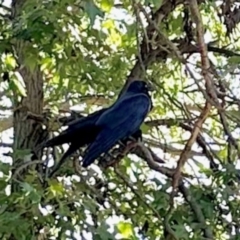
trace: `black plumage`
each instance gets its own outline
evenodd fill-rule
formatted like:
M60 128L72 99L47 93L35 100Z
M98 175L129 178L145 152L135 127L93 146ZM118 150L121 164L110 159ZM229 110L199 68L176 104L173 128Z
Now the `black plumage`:
M87 116L80 119L75 120L69 125L67 129L57 136L39 145L37 149L41 149L47 147L52 147L66 143L71 143L68 149L63 155L59 162L55 166L53 170L48 177L50 177L57 171L67 158L80 148L93 142L101 129L95 124L99 118L108 108L104 108L93 113ZM135 133L133 133L131 137L135 139L138 139L142 137L142 133L140 129L137 129ZM129 138L125 138L120 140L124 145L129 139ZM114 104L121 99L123 92L118 98L118 100ZM142 81L137 81L140 82Z
M152 109L152 104L151 99L148 92L150 89L146 82L142 81L133 81L119 99L109 108L103 112L95 124L99 132L97 135L95 140L90 144L86 150L83 158L83 162L82 166L85 167L89 166L97 158L103 153L108 152L116 143L122 139L126 139L136 132L140 127L148 113Z
M70 124L69 125L67 129L57 136L43 143L40 147L42 148L47 147L51 147L61 145L65 143L70 143L70 145L67 151L65 152L60 161L62 162L79 148L92 142L95 138L98 132L98 127L94 125L98 119L101 115L106 109L102 109L100 110L95 112L91 114L86 117L81 118L74 121Z

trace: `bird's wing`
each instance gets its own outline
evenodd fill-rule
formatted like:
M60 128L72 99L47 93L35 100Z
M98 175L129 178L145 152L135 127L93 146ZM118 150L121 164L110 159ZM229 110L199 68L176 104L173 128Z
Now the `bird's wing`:
M96 124L102 128L100 132L93 143L86 149L86 153L83 159L83 167L87 167L98 157L103 153L107 152L120 140L127 137L136 132L144 120L149 110L151 103L151 99L147 95L143 94L135 94L133 96L121 99L119 102L105 112L99 119Z
M47 147L51 147L71 142L78 142L78 148L86 144L89 144L88 140L91 134L91 133L98 132L98 130L96 126L95 128L95 124L101 115L106 109L102 109L100 110L95 112L85 117L75 120L70 124L69 124L68 128L57 136L41 144L41 148Z
M145 94L139 93L140 94L136 94L126 95L127 96L121 98L113 105L102 114L99 118L96 123L96 126L102 127L106 127L113 129L118 126L122 123L130 120L130 115L136 115L140 119L140 115L144 115L144 118L150 110L151 106L151 98Z
M106 111L106 108L104 108L102 109L92 113L85 117L78 119L75 120L68 124L69 128L72 129L80 129L91 124L95 124L100 116Z

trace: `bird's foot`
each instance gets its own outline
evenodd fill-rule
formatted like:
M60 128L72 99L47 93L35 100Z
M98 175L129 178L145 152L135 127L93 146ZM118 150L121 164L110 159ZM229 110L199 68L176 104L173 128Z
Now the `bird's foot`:
M117 156L113 156L116 155L116 151L111 152L113 153L108 153L104 155L104 156L99 159L99 165L104 168L106 169L107 168L115 165L116 162L120 162L117 159L118 154Z
M123 152L121 154L125 156L126 155L132 151L136 146L137 148L138 142L134 141L134 142L129 143L125 148Z
M133 142L135 142L137 139L135 137L131 136L127 139Z

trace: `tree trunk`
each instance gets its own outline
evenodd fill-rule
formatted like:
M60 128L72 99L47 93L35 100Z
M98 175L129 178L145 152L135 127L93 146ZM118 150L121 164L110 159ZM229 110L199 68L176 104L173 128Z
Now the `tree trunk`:
M18 34L14 40L14 49L15 55L18 65L18 71L22 77L26 86L26 97L21 97L21 100L19 100L19 94L15 92L14 95L14 103L13 126L14 133L13 156L13 170L19 165L23 164L22 153L20 156L19 152L30 150L34 149L43 139L43 131L41 123L35 120L29 119L27 117L28 112L39 115L42 115L43 109L43 76L40 70L40 67L36 62L35 69L31 69L25 65L24 60L28 53L28 49L32 48L32 43L28 41L21 39L21 33L18 37ZM12 5L12 13L13 29L18 23L19 25L23 5L27 0L13 0ZM36 56L36 61L38 60L38 56Z

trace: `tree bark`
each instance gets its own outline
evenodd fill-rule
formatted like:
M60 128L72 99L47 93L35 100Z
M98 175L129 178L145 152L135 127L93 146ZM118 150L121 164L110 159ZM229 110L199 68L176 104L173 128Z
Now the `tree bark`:
M35 147L42 141L43 135L43 130L40 122L27 118L27 113L30 112L38 115L42 115L43 109L43 76L40 70L40 67L37 63L35 69L30 69L29 66L25 65L24 60L27 56L28 52L28 49L32 47L32 43L28 41L21 39L21 34L17 34L14 40L13 46L16 59L18 64L18 68L17 70L23 78L26 88L26 96L19 98L19 94L15 92L14 95L14 103L13 126L14 135L13 154L13 170L16 166L16 163L21 164L22 160L18 152L26 149L31 150ZM12 0L12 10L13 32L15 26L19 24L23 5L27 0ZM36 62L38 58L36 55Z

